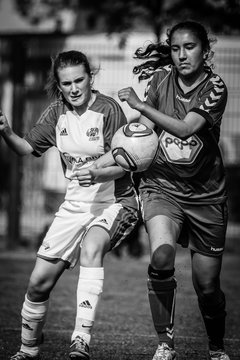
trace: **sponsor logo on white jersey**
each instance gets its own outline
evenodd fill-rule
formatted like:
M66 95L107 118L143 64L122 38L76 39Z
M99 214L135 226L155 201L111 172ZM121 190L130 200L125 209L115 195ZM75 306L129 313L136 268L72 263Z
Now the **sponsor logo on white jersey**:
M67 130L66 128L63 128L60 133L60 136L64 136L68 135Z
M96 127L92 128L91 128L87 130L86 134L89 138L89 141L94 141L99 140L99 129Z

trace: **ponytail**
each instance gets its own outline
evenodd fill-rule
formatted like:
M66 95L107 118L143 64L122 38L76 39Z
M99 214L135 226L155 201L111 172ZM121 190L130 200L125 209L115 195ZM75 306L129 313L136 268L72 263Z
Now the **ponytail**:
M140 47L135 51L134 58L137 59L150 59L145 62L141 64L134 67L133 69L133 73L138 76L139 81L147 79L151 77L151 76L157 68L168 65L173 64L171 56L170 46L166 44L162 43L157 43L155 44L151 43L145 48Z

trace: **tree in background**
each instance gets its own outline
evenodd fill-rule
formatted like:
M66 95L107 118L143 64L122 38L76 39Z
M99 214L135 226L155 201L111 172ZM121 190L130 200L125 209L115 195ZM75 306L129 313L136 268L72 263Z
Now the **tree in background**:
M57 26L60 27L60 13L64 10L72 9L78 16L73 31L77 33L92 31L105 31L109 34L114 33L120 33L122 40L121 44L123 45L128 33L133 30L138 30L142 31L149 30L155 34L157 40L159 40L163 29L173 21L179 21L188 18L203 22L211 28L215 33L232 34L240 34L240 0L203 0L199 1L185 0L84 0L15 0L16 6L19 12L33 23L38 23L47 18L55 18ZM65 19L61 18L61 21Z

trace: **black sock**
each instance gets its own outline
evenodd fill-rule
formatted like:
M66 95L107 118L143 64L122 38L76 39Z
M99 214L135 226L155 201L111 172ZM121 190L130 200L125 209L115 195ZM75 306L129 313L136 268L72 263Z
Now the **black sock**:
M149 300L154 326L159 338L159 343L167 343L170 347L174 348L174 325L175 303L176 290L177 284L175 278L173 277L174 269L170 270L154 270L150 264L148 272L149 276L148 281L148 290Z

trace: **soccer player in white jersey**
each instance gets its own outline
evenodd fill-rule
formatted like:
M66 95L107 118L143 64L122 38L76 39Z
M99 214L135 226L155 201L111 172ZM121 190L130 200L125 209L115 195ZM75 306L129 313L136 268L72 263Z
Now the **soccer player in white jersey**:
M221 122L227 100L227 89L222 79L212 71L209 61L212 55L211 42L203 25L192 21L185 21L177 24L167 32L167 43L150 44L147 48L137 49L135 56L146 61L133 69L135 74L139 74L140 79L148 79L145 101L141 101L131 87L119 90L119 98L141 113L140 121L153 128L159 135L160 145L157 160L143 175L140 186L140 194L143 207L143 215L150 241L151 260L148 270L148 286L150 307L155 328L158 335L159 345L152 360L174 360L177 356L174 347L174 314L177 283L174 274L175 255L177 242L190 249L192 266L192 278L209 341L209 360L230 360L224 349L225 317L225 297L220 285L220 275L227 223L227 214L225 172L218 144Z
M12 130L5 116L1 112L0 119L0 133L10 147L19 155L32 154L39 157L52 146L56 146L59 151L65 176L69 180L64 201L60 207L38 251L35 266L31 275L21 314L22 316L21 349L10 359L15 360L36 360L40 358L40 345L43 339L43 328L48 310L50 293L64 270L75 266L76 262L80 259L80 272L77 290L77 306L75 326L72 335L69 358L89 360L89 345L97 307L103 289L104 273L103 260L105 254L120 243L131 232L138 220L138 207L135 190L131 178L131 174L112 164L112 158L110 148L111 140L116 130L127 122L124 114L119 105L115 100L92 89L93 71L86 56L77 50L59 53L53 61L47 88L49 95L57 97L44 112L34 127L22 139Z

